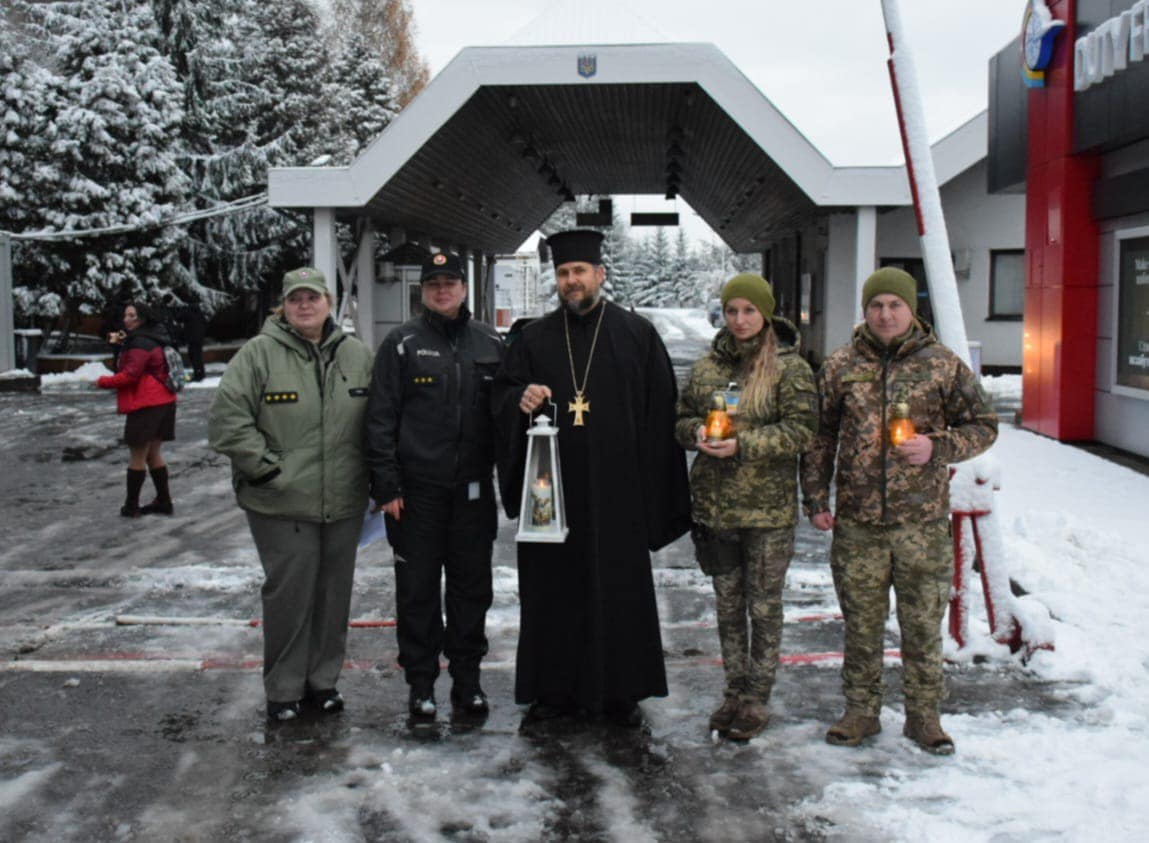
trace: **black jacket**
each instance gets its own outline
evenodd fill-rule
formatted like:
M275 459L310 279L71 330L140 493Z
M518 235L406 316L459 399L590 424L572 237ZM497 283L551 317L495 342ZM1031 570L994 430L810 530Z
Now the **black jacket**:
M452 485L490 477L494 462L493 425L490 401L491 384L503 356L503 344L495 330L472 320L465 306L454 321L428 311L390 332L378 349L369 396L365 429L365 457L371 472L371 497L382 504L402 495L405 484L413 482Z

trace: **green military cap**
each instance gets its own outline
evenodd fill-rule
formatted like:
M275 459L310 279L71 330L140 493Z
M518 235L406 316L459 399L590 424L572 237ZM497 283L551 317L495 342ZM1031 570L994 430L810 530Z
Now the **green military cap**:
M322 294L327 294L329 291L324 274L319 270L313 267L301 267L286 273L283 279L282 294L284 299L297 289L307 289Z

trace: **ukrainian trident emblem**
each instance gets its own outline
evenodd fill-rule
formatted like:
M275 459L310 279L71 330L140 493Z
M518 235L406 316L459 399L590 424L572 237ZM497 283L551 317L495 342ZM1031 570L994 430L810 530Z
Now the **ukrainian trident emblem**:
M597 58L596 54L582 54L578 56L577 68L579 75L584 78L591 78L597 73Z

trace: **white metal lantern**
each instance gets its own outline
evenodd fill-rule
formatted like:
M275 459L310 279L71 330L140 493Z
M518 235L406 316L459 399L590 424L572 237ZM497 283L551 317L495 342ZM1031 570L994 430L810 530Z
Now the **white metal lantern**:
M558 448L558 429L550 424L550 419L545 415L539 415L529 430L519 517L519 528L515 539L519 542L564 542L568 534L563 497Z

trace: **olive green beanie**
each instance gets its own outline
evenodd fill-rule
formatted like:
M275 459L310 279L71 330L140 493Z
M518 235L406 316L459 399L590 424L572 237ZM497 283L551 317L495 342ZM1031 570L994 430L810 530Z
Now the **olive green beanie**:
M762 276L752 273L741 273L731 278L724 286L721 293L721 301L724 309L729 301L736 298L744 298L756 307L767 321L772 316L775 306L775 300L771 285Z
M893 267L883 267L870 275L864 283L862 293L862 306L863 310L867 307L871 299L880 294L893 294L904 300L916 316L917 302L917 285L913 276L901 269Z

